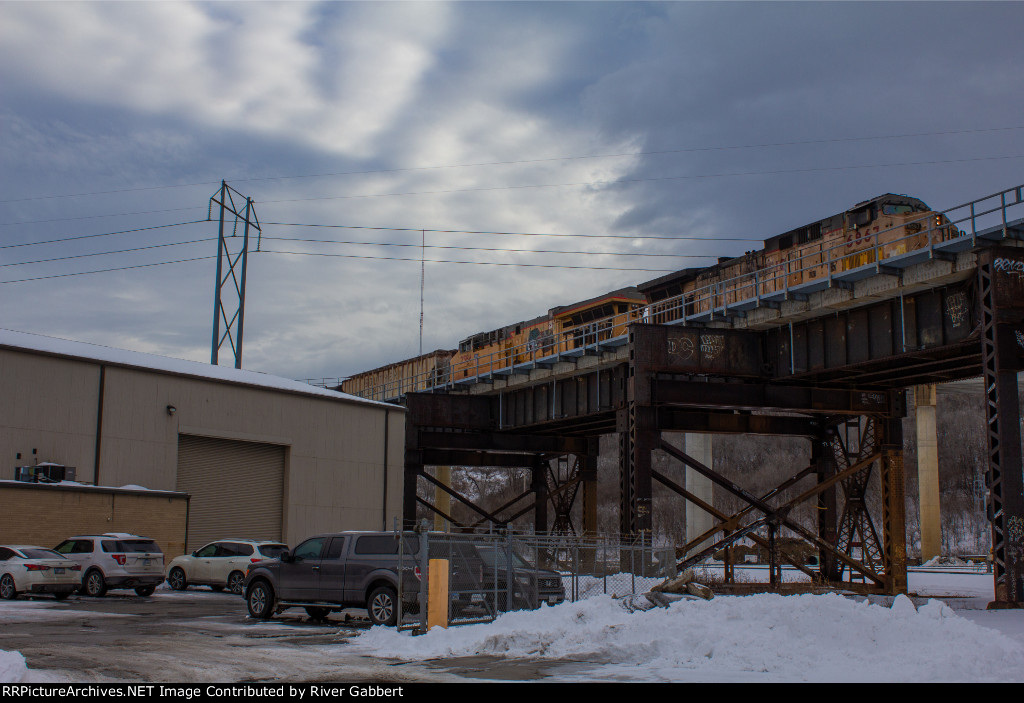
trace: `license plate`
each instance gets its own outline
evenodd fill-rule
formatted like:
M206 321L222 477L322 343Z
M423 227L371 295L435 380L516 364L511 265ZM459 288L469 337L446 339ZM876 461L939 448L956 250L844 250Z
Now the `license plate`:
M149 566L151 562L151 560L149 559L143 559L143 565L145 566Z
M60 567L55 567L54 569L54 573L57 574L63 574L65 573L65 569Z

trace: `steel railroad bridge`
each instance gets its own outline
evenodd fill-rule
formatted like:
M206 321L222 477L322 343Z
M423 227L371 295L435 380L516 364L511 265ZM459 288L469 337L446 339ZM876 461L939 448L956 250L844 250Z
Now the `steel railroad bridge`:
M475 375L400 397L408 407L403 518L414 523L418 504L453 519L416 492L422 481L450 494L480 517L474 525L503 525L532 511L537 532L567 531L574 501L582 493L583 533L595 530L598 436L618 436L620 533L625 540L643 544L652 535L652 493L657 483L716 519L714 527L676 550L682 569L747 537L768 551L771 589L782 588L781 565L787 562L820 584L893 595L907 589L902 419L908 387L983 376L987 415L989 514L992 527L996 606L1024 604L1024 489L1017 377L1024 365L1024 185L946 211L959 235L932 245L768 295L727 304L655 325L653 313L628 327L628 334L571 351ZM799 436L811 442L811 464L793 467L792 476L765 495L754 495L664 439L663 432L716 433ZM497 510L487 511L428 474L426 466L529 467L533 476L531 488ZM652 453L658 449L742 501L744 509L727 515L652 467ZM818 564L812 567L780 548L782 530L805 541L819 552ZM863 500L876 465L880 480L882 509L880 536ZM816 504L817 525L800 524L790 516L794 507L809 500ZM558 480L550 462L571 470Z

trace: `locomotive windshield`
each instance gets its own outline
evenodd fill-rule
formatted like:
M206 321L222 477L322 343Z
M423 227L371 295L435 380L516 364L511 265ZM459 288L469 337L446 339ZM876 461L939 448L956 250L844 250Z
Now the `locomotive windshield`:
M882 208L883 214L890 215L910 214L916 211L924 211L912 205L898 204L883 204Z

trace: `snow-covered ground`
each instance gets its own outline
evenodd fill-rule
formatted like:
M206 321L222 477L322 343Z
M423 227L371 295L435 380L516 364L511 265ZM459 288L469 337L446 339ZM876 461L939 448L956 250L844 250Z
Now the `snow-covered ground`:
M720 596L711 601L681 601L668 608L629 613L609 594L530 612L507 613L492 623L434 630L418 637L386 628L374 628L328 649L338 657L371 657L414 662L483 656L554 663L544 673L556 681L1024 681L1024 611L984 611L985 604L992 599L992 576L978 571L917 570L910 573L910 587L918 606L905 597L879 603L835 595L780 595ZM29 670L18 652L0 652L0 681L45 680L47 672ZM0 604L0 618L49 618L55 615L45 602ZM301 657L301 649L286 654Z

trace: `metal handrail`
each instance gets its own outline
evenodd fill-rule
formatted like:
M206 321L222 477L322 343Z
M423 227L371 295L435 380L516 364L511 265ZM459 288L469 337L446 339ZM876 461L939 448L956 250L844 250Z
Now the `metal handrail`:
M593 341L587 341L587 329L582 332L583 345L569 344L578 337L573 331L563 332L555 343L543 346L534 341L475 357L468 363L450 363L446 380L436 384L437 371L429 371L375 386L362 392L362 397L378 400L398 399L406 392L452 388L457 382L468 382L523 363L547 362L571 351L596 349L609 339L616 328L639 320L656 322L658 318L685 321L697 315L727 313L730 307L782 291L789 293L789 276L825 266L829 285L833 282L832 264L870 252L872 257L862 265L876 264L900 254L887 254L884 248L927 234L928 245L914 250L933 250L937 243L969 235L959 225L970 223L970 237L977 237L979 219L1000 212L1004 235L1009 221L1007 211L1024 203L1024 184L939 211L932 211L921 217L864 236L874 239L871 246L854 252L842 252L851 245L845 241L826 248L823 241L820 251L800 255L795 261L781 261L770 270L762 269L714 282L689 292L592 322L588 326L593 332ZM915 223L928 223L922 230L882 243L880 236ZM792 263L803 263L810 257L820 257L823 261L793 269ZM740 292L753 289L755 294L741 299ZM473 371L463 378L455 380L458 371ZM773 285L772 291L760 292L763 285ZM687 315L687 305L699 312ZM935 224L941 215L949 221ZM602 330L608 330L608 336L602 337ZM736 295L734 302L729 302L730 295ZM991 207L985 202L996 199ZM1012 201L1007 201L1007 194L1012 194ZM515 360L527 356L526 362ZM967 208L966 215L957 214ZM986 209L978 210L980 204Z

